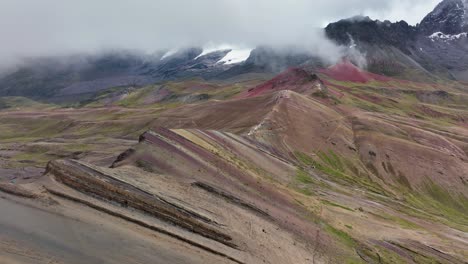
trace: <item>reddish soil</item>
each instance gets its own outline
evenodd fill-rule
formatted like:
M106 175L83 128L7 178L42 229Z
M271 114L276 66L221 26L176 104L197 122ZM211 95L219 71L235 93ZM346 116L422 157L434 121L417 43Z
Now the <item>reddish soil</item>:
M383 76L364 71L360 69L349 61L345 61L335 65L326 69L320 70L320 72L336 80L343 81L349 81L353 82L364 83L368 82L372 80L385 81L390 81L393 79Z
M274 91L287 90L292 90L298 92L309 90L313 89L316 85L319 80L317 76L309 73L303 69L297 68L291 68L272 79L241 94L239 97L243 98L256 96L270 92Z
M447 104L439 105L431 85L398 80L366 72L346 61L320 72L331 82L323 82L316 76L303 69L291 68L267 82L226 100L209 100L164 110L109 108L83 110L79 117L76 109L32 112L28 116L70 120L63 133L51 136L58 143L70 138L94 137L94 133L117 137L129 137L148 125L152 130L141 135L139 143L119 156L111 169L86 161L56 161L49 164L48 175L33 182L0 185L2 195L16 195L29 202L43 203L48 199L60 201L49 208L75 216L85 211L91 223L105 214L120 218L109 226L124 224L120 227L130 233L130 223L146 228L142 232L149 235L148 229L159 234L147 239L186 254L192 246L199 250L191 264L207 253L206 263L227 263L229 259L241 263L343 263L347 261L382 259L381 263L412 262L417 254L423 259L427 256L442 263L464 263L458 259L466 259L466 218L463 213L468 192L466 186L468 130L447 119L464 120L466 109L463 100L441 101ZM348 101L349 95L389 108L410 105L410 110L418 114L418 119L386 112L369 111ZM127 142L116 139L100 143L99 150ZM2 159L18 156L5 146L0 156L0 175ZM421 89L426 99L415 103L413 90ZM338 97L347 96L338 102L332 97L316 95L315 91L324 91ZM195 82L187 85L192 92L209 87ZM377 254L382 248L394 253L388 261L385 254ZM1 111L0 115L18 118L24 113L7 113ZM106 157L121 148L95 154ZM433 200L450 207L432 207ZM348 82L342 85L332 84L332 79ZM109 125L113 125L121 132L107 131ZM188 251L180 250L177 243L184 243ZM175 241L164 242L164 234ZM123 118L117 118L115 112L125 114ZM432 121L443 118L443 125ZM13 130L1 123L6 132ZM16 224L16 219L11 218L9 225ZM48 137L41 146L51 143ZM163 88L160 92L163 96L168 91ZM109 236L108 241L120 241ZM178 256L168 255L169 261ZM137 256L146 255L135 250ZM35 146L38 142L27 143Z

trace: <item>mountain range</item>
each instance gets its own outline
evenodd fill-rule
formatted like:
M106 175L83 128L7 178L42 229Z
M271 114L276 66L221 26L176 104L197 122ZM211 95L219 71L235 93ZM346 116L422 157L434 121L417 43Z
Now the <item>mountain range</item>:
M300 49L284 49L261 46L252 50L244 49L242 57L233 62L222 61L230 54L235 54L240 50L227 47L223 49L205 51L201 48L187 48L176 50L157 52L151 55L146 55L128 51L118 51L97 55L78 56L73 57L39 58L28 60L20 68L0 78L0 96L26 96L32 98L54 98L57 102L79 94L85 98L97 91L114 87L134 85L140 86L151 83L184 78L200 77L209 80L224 80L254 77L264 74L276 74L290 67L297 66L323 67L327 64L320 58ZM466 2L462 0L446 0L441 3L416 26L408 25L405 21L395 22L373 20L368 17L354 17L329 24L325 29L327 37L340 45L347 46L364 54L368 70L378 74L411 80L428 80L447 79L468 81L467 29Z
M341 44L349 45L351 40L356 42L358 49L365 53L369 64L368 66L371 71L391 76L400 76L404 78L434 78L438 77L461 80L466 80L467 62L467 17L465 16L466 2L461 0L442 2L416 26L412 26L403 21L392 23L388 21L374 21L367 17L358 17L343 20L331 24L326 27L327 36Z
M343 49L343 57L334 64L300 49L264 46L248 49L225 46L215 49L191 48L160 51L150 55L127 51L110 52L103 54L31 59L0 79L0 262L13 263L415 263L465 264L468 256L468 105L466 0L444 0L416 27L403 22L380 21L360 16L331 23L324 29L326 36Z

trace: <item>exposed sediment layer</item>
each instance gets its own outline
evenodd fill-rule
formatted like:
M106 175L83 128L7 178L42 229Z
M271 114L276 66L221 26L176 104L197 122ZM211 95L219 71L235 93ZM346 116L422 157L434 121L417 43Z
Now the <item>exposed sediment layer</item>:
M221 256L226 258L234 262L238 263L243 264L243 262L234 258L223 253L189 239L173 233L161 228L149 224L137 219L133 218L112 210L106 208L92 203L88 201L81 199L53 189L46 188L48 192L56 196L78 203L82 204L94 209L122 219L159 233L161 233L181 241L189 244L193 246L204 250L213 254Z
M251 204L246 202L235 196L229 193L205 183L201 182L193 182L192 185L202 189L210 193L220 197L234 204L247 209L261 215L261 216L266 217L271 220L271 216L266 212Z
M137 187L94 169L76 161L70 160L59 160L48 163L46 173L51 173L60 182L77 190L94 196L103 199L121 204L122 206L131 207L192 232L223 244L233 248L237 248L230 235L224 233L217 227L215 222L207 218L173 203L167 201L161 197L143 190Z
M23 188L22 187L11 184L1 184L0 182L0 191L3 192L14 195L27 198L35 198L38 197L34 194Z

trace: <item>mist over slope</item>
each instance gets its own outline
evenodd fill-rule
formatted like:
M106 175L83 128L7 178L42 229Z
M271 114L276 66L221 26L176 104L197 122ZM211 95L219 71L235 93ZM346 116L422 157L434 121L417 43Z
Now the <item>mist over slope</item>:
M468 71L467 34L464 30L465 19L460 12L465 6L464 1L443 1L416 26L412 26L404 21L396 22L374 20L363 16L354 17L329 24L324 30L311 27L304 31L299 31L301 36L289 37L280 42L264 38L262 42L254 41L247 45L216 44L213 40L197 46L177 45L151 53L116 49L111 51L69 56L58 56L27 59L4 73L0 79L0 96L24 96L32 98L51 98L57 102L70 100L70 95L81 95L72 99L85 100L97 92L114 87L129 86L140 86L156 82L186 78L200 77L209 80L231 80L250 78L256 78L262 74L267 79L269 74L276 74L290 67L301 66L316 68L325 68L340 62L344 59L372 72L389 76L413 80L435 81L439 79L451 79L466 80ZM449 27L451 31L444 30Z
M326 27L327 36L339 43L344 45L353 43L357 44L356 48L366 54L369 70L391 76L402 76L408 79L429 77L433 79L439 77L449 79L467 80L468 60L467 54L468 38L467 19L464 14L468 6L464 0L444 0L416 26L412 26L404 21L396 22L373 20L368 17L361 17L357 19L345 19L331 24Z

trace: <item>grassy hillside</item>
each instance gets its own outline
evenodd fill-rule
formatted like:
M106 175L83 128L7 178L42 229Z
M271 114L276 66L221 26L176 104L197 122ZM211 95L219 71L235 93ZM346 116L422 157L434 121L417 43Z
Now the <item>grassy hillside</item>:
M5 97L0 99L4 109L0 110L0 164L1 180L40 193L43 186L67 193L75 201L84 200L96 208L104 206L108 212L125 214L128 219L149 219L130 212L137 208L170 225L158 227L174 236L197 243L238 260L308 263L312 260L336 263L461 263L467 258L468 192L468 106L467 85L451 81L419 82L394 79L365 72L346 64L316 72L289 70L266 83L261 80L233 83L211 82L195 79L150 85L139 88L122 87L103 90L89 100L70 107L46 105L23 98ZM138 199L148 194L163 200L172 220L153 212ZM42 175L47 162L58 159L66 159L49 164L48 175ZM187 223L196 224L196 232L187 233ZM112 194L117 191L129 196L124 200ZM105 185L91 179L105 178ZM56 197L46 192L43 196Z

